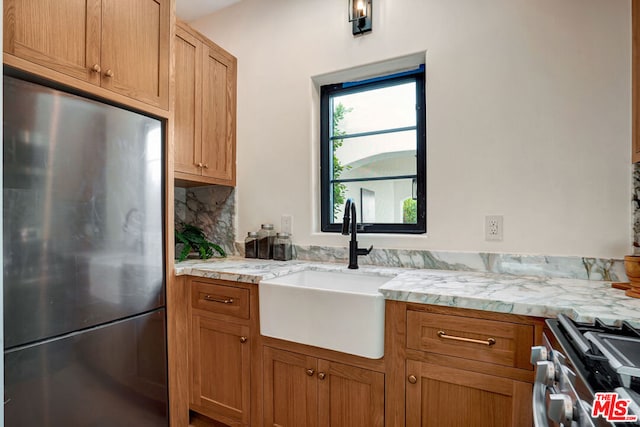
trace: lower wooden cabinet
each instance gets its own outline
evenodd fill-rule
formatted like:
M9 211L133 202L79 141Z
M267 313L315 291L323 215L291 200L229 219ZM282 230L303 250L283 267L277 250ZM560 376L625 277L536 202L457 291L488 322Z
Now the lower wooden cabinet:
M191 363L191 391L190 402L192 408L206 415L225 421L232 422L236 425L249 426L250 389L250 347L248 343L251 338L248 326L241 325L210 319L197 315L192 315Z
M188 305L189 345L188 349L189 407L194 421L199 413L207 417L210 426L281 427L525 427L532 424L531 396L534 371L528 360L531 346L541 343L544 320L530 317L395 301L386 301L385 355L383 359L373 360L259 335L258 288L254 285L193 277L188 280L189 293L183 297Z
M378 372L286 351L264 347L264 426L296 427L384 427L384 374Z
M531 399L532 385L528 383L481 373L431 364L413 360L406 360L406 427L444 427L448 426L483 427L531 426Z
M391 301L387 301L385 316L388 330L385 356L389 361L386 373L390 381L387 390L387 419L393 418L386 426L427 427L531 427L533 422L532 411L532 394L534 371L529 359L532 346L542 342L543 319L484 311Z
M189 282L189 387L189 409L210 418L221 425L230 426L257 426L260 419L252 414L252 410L257 411L260 405L252 407L252 391L260 387L260 375L252 375L252 371L262 358L255 354L258 348L259 338L257 331L257 289L251 285L235 284L230 282L199 278L192 278Z

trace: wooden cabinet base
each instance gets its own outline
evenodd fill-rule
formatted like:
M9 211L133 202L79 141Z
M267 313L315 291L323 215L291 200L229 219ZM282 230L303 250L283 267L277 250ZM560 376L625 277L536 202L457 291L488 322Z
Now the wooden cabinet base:
M387 372L386 409L387 427L403 426L412 427L520 427L533 425L531 397L534 369L527 361L531 346L541 343L544 320L524 316L392 301L386 301L386 344Z
M531 425L532 415L531 410L532 384L480 373L409 360L406 364L406 377L408 383L406 387L406 427L452 427L456 426L475 427L514 427Z
M256 427L260 425L261 403L258 399L261 394L262 375L261 370L261 342L258 331L258 319L257 286L195 277L191 277L187 282L189 294L187 303L189 307L188 320L190 322L188 343L189 363L189 409L194 413L202 414L214 424L200 424L204 426Z
M544 320L529 317L392 301L386 303L385 357L374 360L259 335L257 286L194 277L184 281L189 285L190 346L191 422L192 427L226 427L241 426L264 427L518 427L531 425L533 368L522 361L531 346L541 342ZM437 338L443 328L449 334L472 340L460 341L461 351L447 338ZM237 307L213 302L231 299L237 302ZM496 339L496 344L489 346L481 342L488 337ZM474 345L482 349L483 355L478 361Z
M370 370L264 346L264 427L384 427L384 374Z
M249 327L211 319L197 315L192 315L191 342L191 404L191 408L199 412L229 424L248 426L249 422L250 353L249 340L251 339Z
M190 417L189 427L230 427L230 426L204 416L195 412L191 412Z

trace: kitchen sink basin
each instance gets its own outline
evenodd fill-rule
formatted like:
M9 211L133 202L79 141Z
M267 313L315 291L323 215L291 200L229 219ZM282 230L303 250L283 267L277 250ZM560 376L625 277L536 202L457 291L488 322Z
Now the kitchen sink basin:
M373 359L381 358L384 354L384 296L378 292L378 288L392 278L357 272L339 272L306 270L271 279L261 281L259 285L260 325L262 335L338 351Z

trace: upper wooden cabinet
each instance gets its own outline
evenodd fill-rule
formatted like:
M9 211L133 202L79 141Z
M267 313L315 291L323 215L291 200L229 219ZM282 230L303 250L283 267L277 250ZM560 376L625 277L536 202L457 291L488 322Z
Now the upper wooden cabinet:
M4 52L63 74L162 109L168 109L169 70L170 12L170 0L142 0L132 1L110 0L4 0ZM44 77L56 79L56 75L48 74Z
M181 183L187 185L200 185L215 184L235 186L236 173L235 169L236 97L236 58L185 24L179 22L176 29L175 54L176 65L175 76L175 128L174 133L175 149L174 153L175 177Z
M160 107L168 108L169 57L169 35L170 13L168 0L140 0L123 2L122 0L102 0L102 39L100 62L102 70L101 86L121 94Z

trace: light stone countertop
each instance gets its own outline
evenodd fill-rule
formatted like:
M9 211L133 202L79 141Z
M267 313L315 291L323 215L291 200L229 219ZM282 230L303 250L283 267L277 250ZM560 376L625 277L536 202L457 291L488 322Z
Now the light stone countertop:
M175 265L176 275L188 275L255 284L264 279L268 279L304 270L348 271L354 274L373 274L391 278L378 290L389 300L393 300L541 317L554 317L562 313L577 321L590 322L596 317L608 324L616 324L627 321L635 327L640 327L640 299L626 297L623 291L611 288L609 282L574 279L549 278L486 273L366 266L361 266L359 270L348 270L346 264L320 263L304 261L275 261L238 258L206 260L188 260Z

